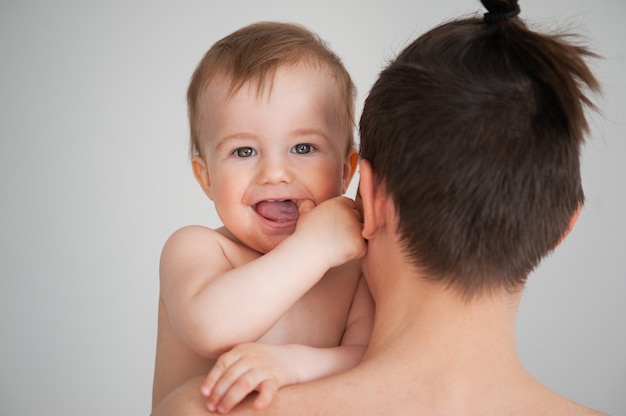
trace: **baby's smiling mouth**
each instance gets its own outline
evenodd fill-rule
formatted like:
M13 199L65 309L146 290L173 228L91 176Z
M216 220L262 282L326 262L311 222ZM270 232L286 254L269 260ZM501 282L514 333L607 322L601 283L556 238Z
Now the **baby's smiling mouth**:
M267 201L262 201L256 204L256 211L263 217L271 221L280 222L288 222L297 220L299 216L298 208L295 202L291 200L265 200Z

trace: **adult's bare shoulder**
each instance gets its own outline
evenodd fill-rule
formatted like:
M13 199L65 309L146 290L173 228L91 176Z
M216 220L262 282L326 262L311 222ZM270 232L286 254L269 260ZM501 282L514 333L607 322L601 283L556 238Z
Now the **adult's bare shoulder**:
M575 416L608 416L607 414L584 406L580 404L575 402L569 401L569 406L565 410L564 414Z
M362 414L367 415L372 413L354 413L359 410L359 398L351 395L347 383L340 382L341 378L334 377L313 382L295 385L282 388L267 408L260 410L253 408L253 395L247 398L228 414L235 416L260 416L264 415L299 416L326 414L338 415L347 414ZM181 415L186 416L206 416L219 414L208 412L206 405L206 399L198 392L203 378L197 378L191 380L169 394L153 411L151 416Z
M529 398L533 398L542 397L535 402L531 400L525 400L527 407L522 414L547 415L545 416L554 415L587 416L608 416L604 413L587 407L555 392L543 386L539 386L544 390L536 394L527 396Z

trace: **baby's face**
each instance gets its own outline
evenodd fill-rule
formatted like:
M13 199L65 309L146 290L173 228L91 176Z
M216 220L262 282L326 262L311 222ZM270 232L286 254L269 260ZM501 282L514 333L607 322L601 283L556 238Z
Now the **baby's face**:
M225 226L244 244L262 253L271 250L294 231L298 216L298 203L311 199L316 205L329 198L341 195L347 188L353 172L346 150L348 138L345 125L340 116L340 95L335 81L322 69L296 67L292 68L280 68L277 72L270 92L268 88L260 93L255 83L247 83L231 97L228 90L230 83L224 80L212 82L202 95L200 119L201 149L208 176L208 185L204 189L215 204L217 212Z

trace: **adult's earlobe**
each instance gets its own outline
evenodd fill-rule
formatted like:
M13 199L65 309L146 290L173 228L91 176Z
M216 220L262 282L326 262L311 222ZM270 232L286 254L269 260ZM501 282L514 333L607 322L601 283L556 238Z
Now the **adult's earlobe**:
M366 160L361 160L359 165L360 169L360 177L359 188L360 204L362 208L363 226L362 237L369 240L373 238L378 228L385 224L385 217L384 213L385 205L381 200L384 196L384 190L377 187L374 173L370 163Z
M574 227L582 211L583 206L580 202L577 208L572 215L569 222L568 227L563 234L557 245L561 243L569 234Z

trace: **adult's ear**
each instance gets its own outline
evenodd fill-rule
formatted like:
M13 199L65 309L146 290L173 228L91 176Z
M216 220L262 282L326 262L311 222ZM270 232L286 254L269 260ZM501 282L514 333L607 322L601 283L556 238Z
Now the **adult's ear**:
M342 193L346 192L354 175L355 174L358 162L358 153L356 149L352 149L351 153L349 155L346 159L344 163L343 172L343 184Z
M386 211L389 207L386 191L382 183L377 183L375 174L370 163L366 160L361 160L359 165L360 169L360 178L359 189L360 203L362 207L363 224L362 237L369 240L373 238L378 228L385 225L387 220L387 213Z
M213 200L210 175L209 175L206 163L204 159L200 155L195 155L192 159L192 167L194 175L196 179L207 196L212 200Z
M583 206L580 202L579 205L570 218L569 224L567 229L563 234L557 245L561 243L569 234L574 227L582 211Z

